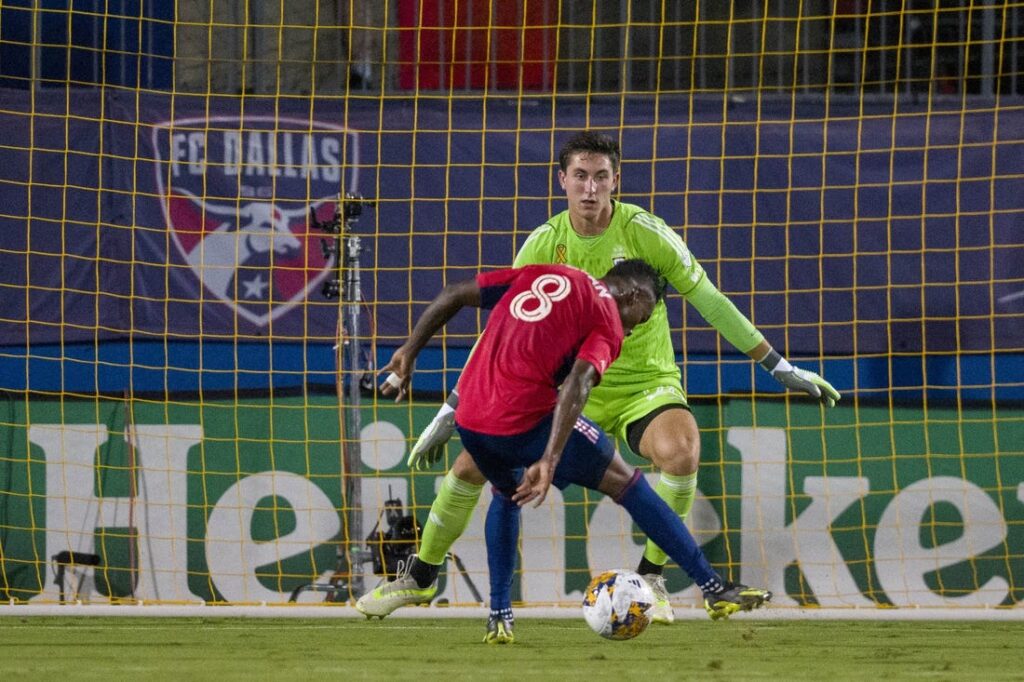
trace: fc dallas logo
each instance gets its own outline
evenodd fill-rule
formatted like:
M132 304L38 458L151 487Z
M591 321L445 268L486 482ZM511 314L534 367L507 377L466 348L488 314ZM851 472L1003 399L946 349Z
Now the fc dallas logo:
M304 300L330 272L331 263L321 253L319 236L307 231L311 206L321 221L332 218L340 191L357 192L358 137L342 127L306 120L269 117L216 117L185 119L156 125L153 134L157 183L167 226L180 254L208 292L252 322L263 327Z

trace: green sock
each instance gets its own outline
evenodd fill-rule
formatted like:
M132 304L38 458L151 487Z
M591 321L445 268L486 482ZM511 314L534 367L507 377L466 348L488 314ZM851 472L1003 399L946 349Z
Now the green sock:
M662 472L655 489L656 494L664 500L672 510L678 514L681 520L685 520L692 507L695 495L697 479L697 473L683 476L676 476ZM663 565L667 562L668 556L652 541L648 539L643 557L654 564Z
M484 486L476 485L460 480L449 470L431 507L427 521L424 527L417 555L421 561L434 565L442 564L449 549L465 530L471 518Z

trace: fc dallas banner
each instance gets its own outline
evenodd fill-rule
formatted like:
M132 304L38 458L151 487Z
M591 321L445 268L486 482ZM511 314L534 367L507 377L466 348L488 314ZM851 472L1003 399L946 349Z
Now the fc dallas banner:
M109 338L238 340L297 339L335 343L339 306L320 292L336 266L315 223L332 219L343 191L376 200L351 229L362 239L362 294L367 325L385 343L398 342L424 304L449 280L486 268L506 267L529 232L566 205L556 180L556 154L567 136L587 125L619 136L624 151L619 197L652 210L677 229L717 285L790 355L1019 351L1024 345L1024 111L949 103L846 106L764 101L725 109L670 97L589 103L541 99L525 104L468 99L304 99L46 91L4 91L0 123L0 344L93 343ZM692 308L672 299L668 310L673 327L685 329L687 351L716 353L719 342ZM449 342L471 344L477 318L462 315L452 321Z
M215 116L160 122L152 127L154 179L171 243L203 287L205 295L213 297L249 323L262 327L304 302L330 272L330 263L319 244L324 234L310 232L311 216L328 217L334 213L342 184L342 168L349 168L350 190L358 189L358 136L339 126L314 120L266 116L230 117Z

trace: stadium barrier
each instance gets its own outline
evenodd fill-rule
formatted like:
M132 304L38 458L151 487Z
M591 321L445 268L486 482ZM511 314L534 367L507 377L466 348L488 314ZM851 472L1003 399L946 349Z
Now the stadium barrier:
M124 401L29 400L1 436L15 447L0 476L9 496L4 508L3 599L34 604L59 603L50 559L59 553L96 554L100 560L92 569L93 603L282 604L300 584L327 579L335 572L346 512L339 475L337 402L332 397L304 397L124 405ZM712 561L733 578L775 590L775 607L861 608L877 607L946 608L951 616L964 607L989 608L1019 605L1024 518L1024 456L1012 449L1024 440L1022 423L988 407L969 409L932 408L926 423L919 408L839 407L824 414L816 406L736 399L695 405L696 414L706 431L699 494L689 523ZM622 509L601 495L572 489L553 493L541 508L524 511L521 565L513 592L518 603L564 607L578 601L592 572L635 563L643 542ZM423 519L443 474L441 470L410 476L404 464L411 432L431 417L431 405L381 406L363 408L361 491L363 528L373 528L388 501L397 498ZM480 512L455 547L474 583L488 584L482 528L486 491ZM473 604L467 583L452 569L443 576L438 600L453 605ZM666 574L678 604L697 604L697 591L674 567ZM323 594L303 593L300 603L323 602Z

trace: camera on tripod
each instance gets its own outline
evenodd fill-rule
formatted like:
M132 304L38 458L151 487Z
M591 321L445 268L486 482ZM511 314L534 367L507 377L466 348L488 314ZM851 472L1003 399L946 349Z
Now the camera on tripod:
M379 513L377 523L366 539L366 543L372 554L373 568L374 574L383 576L392 581L399 573L399 563L408 561L411 555L415 553L417 541L422 529L414 515L406 514L402 499L392 498L385 501L383 508ZM380 529L382 517L388 526L386 530Z
M310 226L332 235L334 239L320 238L321 251L325 260L334 259L335 276L322 284L321 294L328 299L339 298L343 293L341 274L343 263L349 267L357 262L360 250L359 237L351 234L351 228L358 220L365 208L374 208L376 203L357 194L346 192L339 199L332 218L327 220L319 220L314 206L310 206Z

